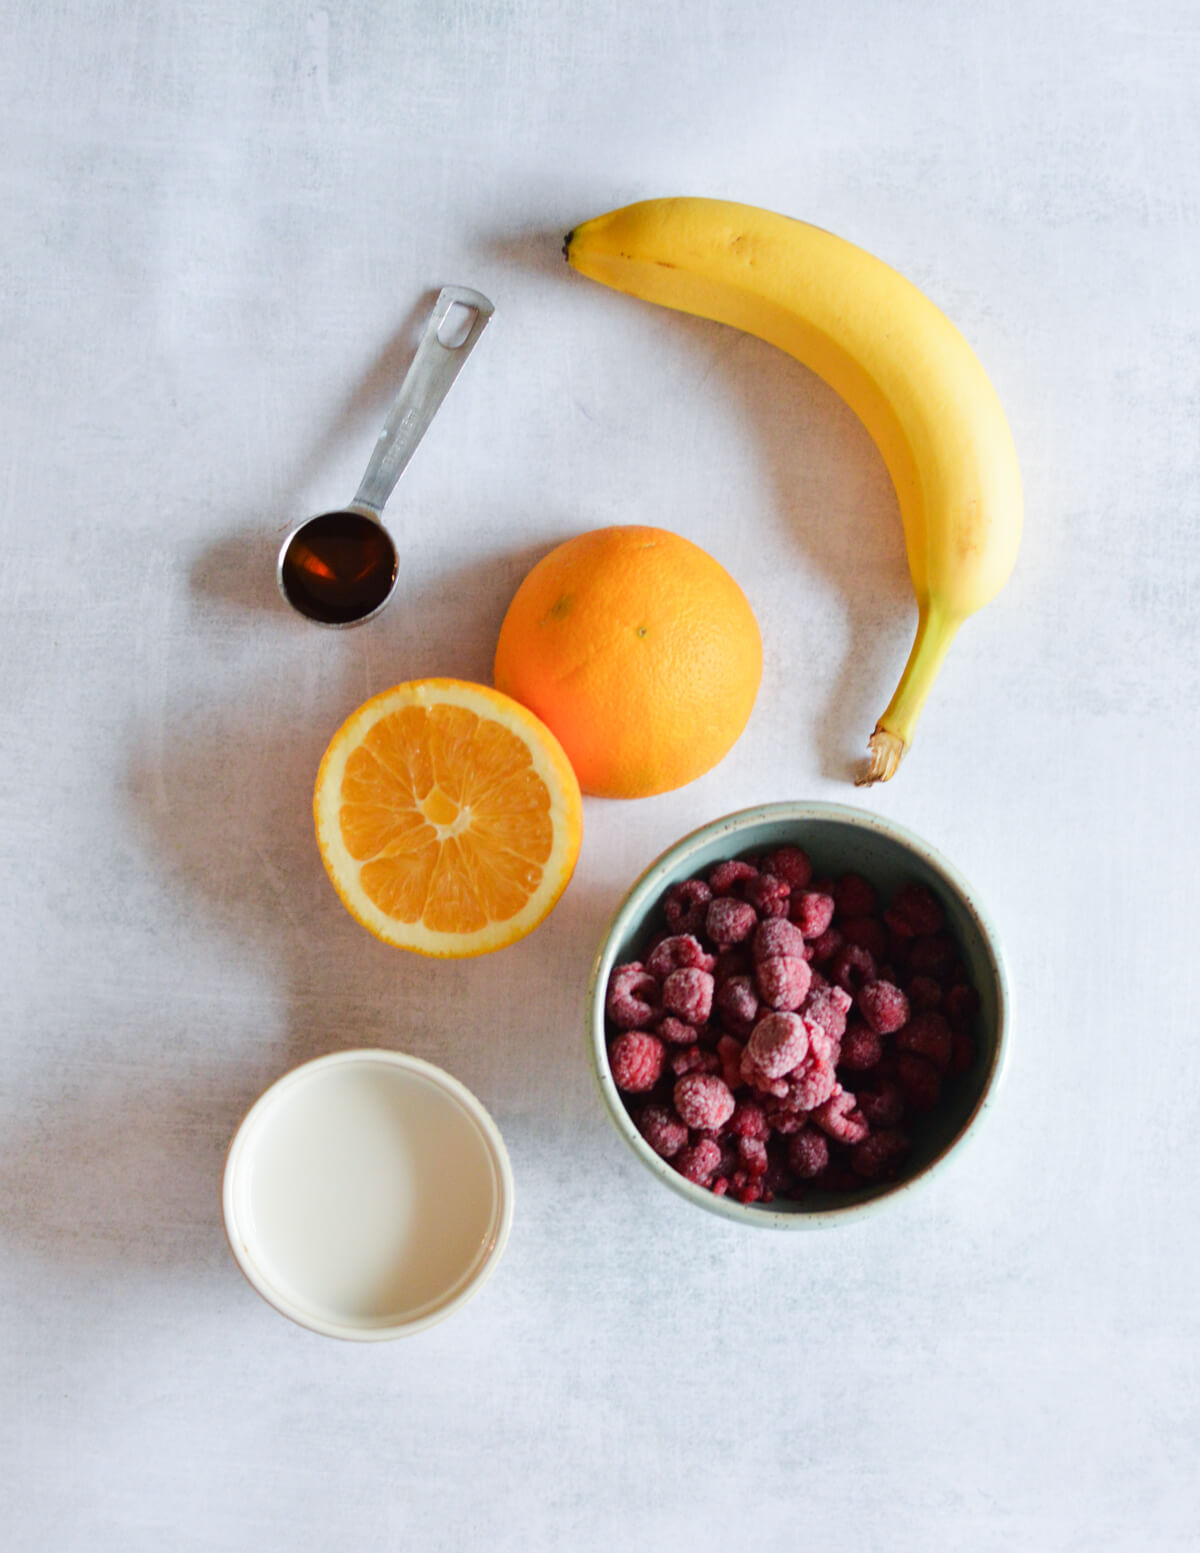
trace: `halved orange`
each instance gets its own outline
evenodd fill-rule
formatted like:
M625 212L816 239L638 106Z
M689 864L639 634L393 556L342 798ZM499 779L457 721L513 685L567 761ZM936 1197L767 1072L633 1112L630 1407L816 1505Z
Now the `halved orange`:
M387 943L434 957L474 956L504 947L528 934L552 910L572 876L582 839L582 803L577 779L557 739L533 714L505 694L479 684L440 678L407 682L377 695L352 714L331 739L317 774L314 801L317 841L326 869L346 908L370 932Z

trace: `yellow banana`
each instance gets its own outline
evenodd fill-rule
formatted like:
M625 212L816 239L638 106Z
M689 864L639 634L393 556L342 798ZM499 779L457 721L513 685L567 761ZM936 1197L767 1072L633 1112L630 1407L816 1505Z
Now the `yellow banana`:
M915 724L947 649L962 621L998 593L1012 571L1023 525L1020 474L1010 431L997 395L976 356L957 329L923 293L882 261L820 228L753 207L697 197L644 201L593 219L569 233L563 250L574 269L619 291L737 327L778 346L818 373L858 413L885 460L898 495L919 616L915 641L895 694L869 740L870 758L860 782L888 780L912 741Z

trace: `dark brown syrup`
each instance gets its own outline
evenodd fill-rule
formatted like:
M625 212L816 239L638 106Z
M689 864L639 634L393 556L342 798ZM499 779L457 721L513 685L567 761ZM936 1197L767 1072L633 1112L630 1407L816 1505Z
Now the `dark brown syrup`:
M381 525L365 515L350 511L334 511L310 520L292 540L281 564L281 581L288 600L309 619L326 624L348 624L369 615L386 600L396 577L397 561L394 545Z

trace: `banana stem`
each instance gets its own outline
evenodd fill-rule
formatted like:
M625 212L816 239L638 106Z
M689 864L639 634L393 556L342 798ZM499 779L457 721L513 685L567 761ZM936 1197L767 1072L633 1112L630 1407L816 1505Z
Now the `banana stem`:
M918 626L913 646L896 691L869 740L868 766L856 779L856 785L868 785L891 778L912 741L917 720L947 652L961 623L960 619L947 614L929 602L921 605Z

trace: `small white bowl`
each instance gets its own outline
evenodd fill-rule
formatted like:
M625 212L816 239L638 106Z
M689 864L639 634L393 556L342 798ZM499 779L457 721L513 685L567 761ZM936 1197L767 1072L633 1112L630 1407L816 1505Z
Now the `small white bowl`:
M1011 997L997 935L970 885L948 860L915 834L876 814L849 806L817 802L779 802L741 811L713 821L684 837L649 866L629 889L608 927L593 968L588 994L589 1051L600 1091L618 1133L657 1180L698 1207L747 1226L800 1229L847 1223L898 1199L941 1172L993 1099L1007 1052ZM982 1002L975 1029L976 1053L972 1068L955 1081L954 1092L923 1123L901 1177L844 1194L813 1191L802 1199L745 1205L689 1182L651 1149L639 1133L612 1078L608 1060L605 1002L611 971L620 963L640 958L647 940L664 926L659 907L672 884L707 872L720 860L772 851L785 844L796 844L810 854L817 877L859 872L888 895L909 879L924 884L936 893Z
M419 1332L456 1311L488 1278L506 1244L513 1210L513 1176L503 1140L485 1108L459 1081L427 1061L379 1048L334 1053L297 1067L270 1087L247 1113L230 1146L223 1181L223 1212L230 1247L249 1283L282 1314L322 1335L354 1340L390 1339Z

